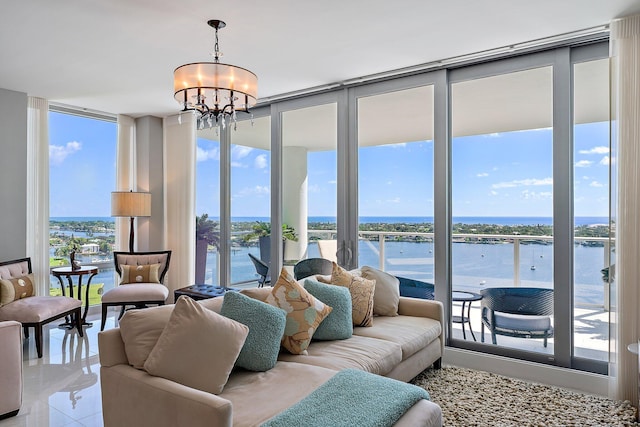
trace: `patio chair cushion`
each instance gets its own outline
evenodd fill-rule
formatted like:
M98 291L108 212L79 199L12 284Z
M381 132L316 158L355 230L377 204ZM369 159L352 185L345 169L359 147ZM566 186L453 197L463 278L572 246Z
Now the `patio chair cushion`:
M215 394L221 393L228 379L250 329L245 325L216 313L203 307L189 297L181 296L178 300L167 324L145 363L144 368L149 374L162 377L196 389Z
M140 283L136 284L128 284L119 286L104 293L102 297L102 303L119 302L129 302L133 303L143 301L165 301L169 294L169 291L167 287L161 284L145 283Z
M313 335L318 326L328 315L333 309L329 306L315 298L291 277L284 267L279 278L265 302L282 309L287 313L286 324L282 344L291 354L303 354L309 345Z
M0 279L0 307L22 298L30 297L35 295L33 283L34 281L33 274L27 274L27 275L15 278Z
M521 315L497 312L494 312L494 316L495 322L494 327L497 329L520 331L547 331L552 329L550 316L535 316L529 315L525 316Z
M159 273L159 269L162 264L139 265L121 265L122 277L120 284L141 283L153 283L160 284Z
M74 298L63 296L34 296L32 297L20 299L0 307L0 320L14 320L23 323L39 323L65 312L81 307L81 301Z

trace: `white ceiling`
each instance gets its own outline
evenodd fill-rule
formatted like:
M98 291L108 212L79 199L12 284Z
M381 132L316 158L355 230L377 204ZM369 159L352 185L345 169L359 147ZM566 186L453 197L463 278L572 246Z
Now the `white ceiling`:
M173 98L172 75L175 68L185 63L211 60L209 54L213 49L213 31L205 22L210 19L223 19L228 26L219 33L222 61L250 69L259 76L259 99L372 74L580 30L609 23L613 19L640 12L640 0L540 0L533 2L506 0L469 1L403 0L326 0L318 2L286 0L228 2L219 0L9 0L3 2L0 17L0 88L15 90L56 102L109 113L127 114L135 117L147 115L165 116L177 112L179 108Z

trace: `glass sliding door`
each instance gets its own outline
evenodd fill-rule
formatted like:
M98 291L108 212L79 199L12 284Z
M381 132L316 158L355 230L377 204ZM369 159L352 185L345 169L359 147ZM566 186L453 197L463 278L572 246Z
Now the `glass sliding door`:
M393 91L357 98L358 169L358 225L359 229L358 266L372 266L395 275L423 281L433 292L434 269L433 178L433 106L434 92L432 84L408 89Z
M195 283L202 284L221 285L220 278L220 268L222 243L220 239L220 141L219 132L215 129L199 130L197 134L196 177L196 252Z
M270 204L271 188L270 184L271 170L271 117L262 117L249 121L237 122L237 129L231 132L231 248L231 281L233 285L250 284L258 278L256 269L248 254L250 253L268 263L270 262L269 247L264 238L271 226L270 213Z
M609 346L609 291L608 272L612 263L609 237L609 178L610 156L609 131L609 64L607 59L579 62L573 66L574 84L574 139L573 143L574 167L574 263L573 353L575 357L607 362Z
M336 261L337 238L337 103L332 102L308 107L287 110L282 113L282 216L284 244L284 266L290 269L298 260L314 257L321 257Z
M452 229L451 244L453 339L482 341L481 325L484 318L484 340L485 344L553 355L554 347L553 338L548 338L553 328L553 179L552 86L553 71L551 66L545 66L451 83L452 141L451 153ZM540 317L518 324L516 320L494 313L515 309L519 306L526 306L539 311ZM481 310L480 294L484 295L483 305L494 309Z

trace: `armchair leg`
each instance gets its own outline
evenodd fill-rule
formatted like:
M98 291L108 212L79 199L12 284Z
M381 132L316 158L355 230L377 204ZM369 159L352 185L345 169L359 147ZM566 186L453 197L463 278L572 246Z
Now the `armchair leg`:
M493 345L497 345L496 336L496 335L492 330L492 341Z
M36 347L38 358L42 358L43 354L42 347L43 335L42 324L38 324L34 326L35 331L35 335Z
M84 331L83 333L82 320L82 309L79 307L75 312L74 316L75 318L76 324L76 328L80 337L83 337Z
M440 357L434 362L433 367L438 370L442 368L442 357Z
M125 312L125 307L127 307L123 304L121 308L121 311L118 317L118 320L120 320L124 314Z
M100 331L103 331L105 326L107 313L108 306L106 304L102 304L101 310L102 308L101 321L101 327Z
M485 329L484 323L482 321L481 326L481 343L484 343L485 341L484 333Z
M29 330L27 326L25 326L23 328L24 332L24 336L27 340L29 337Z
M545 334L544 337L543 344L544 348L547 348L547 334Z

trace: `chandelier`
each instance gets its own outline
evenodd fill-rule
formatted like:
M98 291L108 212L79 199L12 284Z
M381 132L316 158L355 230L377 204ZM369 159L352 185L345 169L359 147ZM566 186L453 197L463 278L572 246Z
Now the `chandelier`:
M209 20L207 24L215 29L214 62L202 62L185 64L175 69L174 74L174 97L180 104L184 111L196 111L199 115L197 121L198 129L210 128L220 125L224 128L229 120L235 124L237 111L248 113L250 108L256 104L257 92L257 76L247 69L219 62L220 55L218 37L218 30L226 26L225 22L218 20Z

